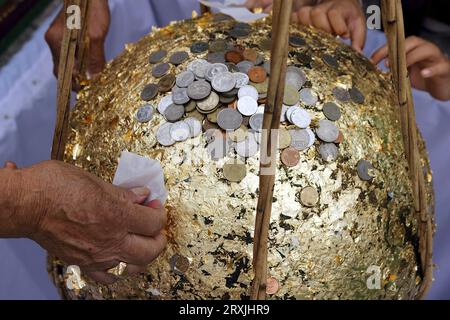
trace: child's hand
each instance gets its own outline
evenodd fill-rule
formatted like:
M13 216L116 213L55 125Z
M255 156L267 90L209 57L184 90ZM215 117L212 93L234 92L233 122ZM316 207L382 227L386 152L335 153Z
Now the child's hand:
M350 38L352 42L352 47L358 51L361 52L365 45L366 33L366 28L365 17L361 6L359 0L324 0L321 4L314 6L304 6L297 11L294 16L294 21L304 25L311 25L332 34L338 35L344 38Z
M432 43L420 38L412 36L406 39L405 45L407 68L408 66L412 86L417 89L427 91L435 98L441 100L450 100L450 61L438 47ZM388 48L387 45L375 51L372 57L372 61L376 64L388 57ZM388 60L385 64L388 65Z

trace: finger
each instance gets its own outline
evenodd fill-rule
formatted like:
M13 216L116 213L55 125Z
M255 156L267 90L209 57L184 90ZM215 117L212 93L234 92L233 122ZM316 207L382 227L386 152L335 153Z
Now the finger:
M51 52L54 65L54 69L53 70L56 77L58 74L58 70L60 57L60 53L63 36L64 28L64 13L65 12L61 11L52 23L49 28L45 34L45 40L49 47Z
M247 0L245 4L245 5L248 9L252 9L256 7L257 5L257 1L259 0Z
M121 259L135 265L145 266L149 264L158 257L165 248L167 244L167 240L165 236L161 233L155 237L151 238L132 234L127 237L122 248Z
M134 204L128 208L128 212L126 213L128 226L128 231L131 233L140 235L145 236L153 236L158 234L161 230L165 228L167 221L167 215L165 210L162 206L158 208L151 208L142 206L140 205Z
M388 57L388 47L389 46L385 45L374 52L371 58L372 62L376 65L378 65L380 62Z
M328 12L328 18L334 33L335 34L345 38L349 36L349 32L347 26L347 25L343 16L338 10L334 9L330 9Z
M87 276L95 281L105 285L109 285L114 283L120 279L117 276L110 274L106 272L96 271L98 272L90 272L86 273Z
M405 42L405 51L407 52L411 51L427 42L424 40L418 37L414 36L411 36L407 38Z
M125 270L123 275L124 277L132 275L134 275L146 272L147 266L137 266L139 265L128 264Z
M312 25L317 28L327 32L327 33L331 33L332 29L330 23L329 23L327 14L325 10L319 6L320 7L314 7L311 11L311 17Z
M366 34L367 32L365 22L363 18L359 17L357 19L353 19L349 24L350 36L352 43L352 47L361 53L364 48L366 38Z
M311 13L312 7L310 6L306 6L302 8L297 12L298 22L299 24L306 25L312 25L311 17Z
M87 273L92 272L103 272L115 267L121 262L117 259L113 260L115 259L111 260L110 260L102 262L98 262L83 266L80 266L83 272Z
M264 9L264 13L268 13L272 12L273 8L273 5L272 4L268 6Z
M4 168L9 169L10 169L14 170L18 168L16 164L14 162L10 161L6 161L4 167Z
M89 52L87 69L90 74L93 75L100 73L104 69L106 62L104 47L104 37L98 38L92 38L90 44Z
M407 67L409 67L416 64L420 62L427 62L432 63L439 55L439 53L436 54L433 49L426 45L421 45L417 47L410 51L407 51L406 55L406 59Z
M424 78L429 78L437 76L446 76L444 75L450 76L450 62L444 62L437 64L427 68L421 70L421 73Z

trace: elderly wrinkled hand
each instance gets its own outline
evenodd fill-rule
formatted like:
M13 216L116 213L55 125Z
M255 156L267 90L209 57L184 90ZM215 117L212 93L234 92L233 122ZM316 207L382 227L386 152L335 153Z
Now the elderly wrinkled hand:
M7 183L0 186L0 203L3 209L0 215L0 237L26 237L35 241L52 254L57 256L66 263L80 266L81 270L93 279L108 284L118 280L115 276L106 271L122 262L128 263L127 274L139 273L162 252L166 245L166 238L163 230L167 219L166 212L159 201L152 201L148 207L142 205L149 195L149 190L145 188L136 189L131 191L116 187L76 167L56 161L48 161L29 168L18 170L11 163L0 171L0 178Z

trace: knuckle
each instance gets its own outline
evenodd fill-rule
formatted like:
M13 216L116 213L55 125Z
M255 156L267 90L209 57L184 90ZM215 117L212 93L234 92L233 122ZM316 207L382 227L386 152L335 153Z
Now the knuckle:
M322 9L318 7L315 7L311 9L311 15L313 18L317 18L321 16L323 14L323 10Z

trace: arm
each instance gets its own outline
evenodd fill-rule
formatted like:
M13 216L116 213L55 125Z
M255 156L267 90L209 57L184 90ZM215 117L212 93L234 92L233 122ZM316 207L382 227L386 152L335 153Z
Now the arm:
M142 271L152 261L159 255L166 245L166 239L163 232L166 222L166 213L159 202L154 202L152 208L141 206L150 193L147 189L138 189L130 191L115 187L80 169L60 162L48 161L29 168L18 170L10 166L0 171L0 237L14 238L25 237L34 240L47 250L69 264L76 264L93 279L105 283L112 283L117 279L106 271L122 261L129 264L127 270L130 274Z

